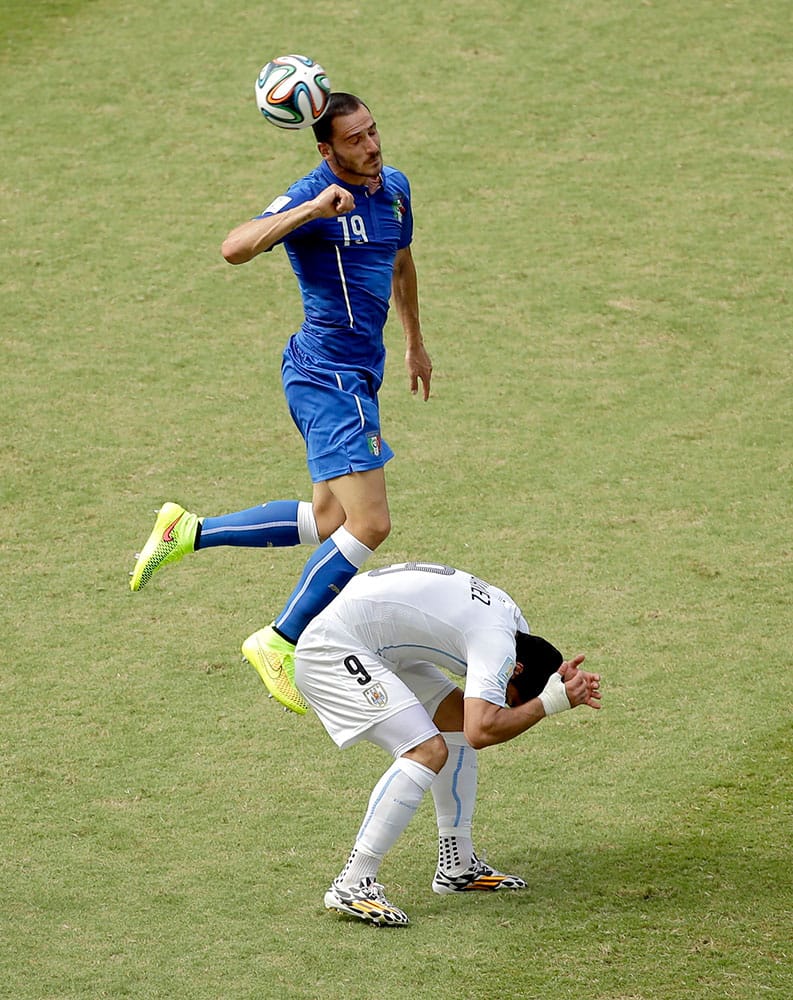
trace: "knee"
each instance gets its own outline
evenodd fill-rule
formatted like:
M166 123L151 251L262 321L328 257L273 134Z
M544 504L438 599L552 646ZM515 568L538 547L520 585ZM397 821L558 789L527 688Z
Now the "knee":
M422 764L437 774L444 766L448 757L448 748L445 740L442 735L438 734L404 754L405 757L416 761Z
M321 541L325 540L339 527L345 522L345 513L340 503L330 494L326 499L320 500L315 499L312 505L318 533Z
M370 548L375 548L381 544L389 536L391 529L390 511L386 510L371 518L370 530L373 541L369 545Z
M370 549L376 549L389 536L391 529L391 521L389 511L385 509L373 509L367 512L365 517L357 516L348 516L344 524L351 534Z

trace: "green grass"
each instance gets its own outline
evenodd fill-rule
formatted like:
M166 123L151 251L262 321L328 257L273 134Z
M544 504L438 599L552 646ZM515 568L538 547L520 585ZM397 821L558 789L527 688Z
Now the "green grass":
M0 11L3 432L0 436L0 635L0 996L15 1000L240 1000L402 996L481 1000L750 1000L791 996L791 540L790 167L791 16L788 3L446 2L341 8L322 0L301 20L250 4L7 3ZM237 655L240 641L277 611L300 571L306 552L217 550L166 571L140 596L128 593L127 574L161 501L173 497L209 514L309 492L300 443L283 406L278 373L281 346L300 318L297 290L282 253L235 270L220 259L221 238L315 162L310 136L277 133L256 116L251 90L258 66L278 51L308 51L325 65L336 88L362 92L378 117L387 157L412 177L423 326L436 366L433 398L426 406L407 393L395 322L383 404L385 434L398 454L388 471L394 530L373 563L417 557L463 565L509 589L539 631L604 674L604 711L569 714L482 756L477 841L493 862L527 875L528 893L492 899L442 899L428 891L435 861L432 807L426 802L381 872L391 897L414 921L403 933L355 927L324 912L321 895L343 860L384 757L363 747L339 755L316 722L278 713Z

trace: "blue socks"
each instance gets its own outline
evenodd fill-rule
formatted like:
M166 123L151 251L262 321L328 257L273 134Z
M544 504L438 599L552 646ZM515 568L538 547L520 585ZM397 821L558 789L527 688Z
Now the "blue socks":
M198 548L202 549L217 546L278 547L297 546L301 541L298 526L298 514L299 502L282 500L270 502L245 510L221 516L203 518Z
M277 500L244 510L220 516L203 518L195 545L198 550L218 546L287 547L305 544L318 546L305 565L299 582L274 624L277 631L289 642L295 642L309 621L335 597L369 557L372 551L341 526L320 546L318 531L311 504L305 501Z
M306 564L298 584L274 624L275 629L289 642L296 642L306 625L338 594L371 554L372 550L359 541L342 526L317 548Z

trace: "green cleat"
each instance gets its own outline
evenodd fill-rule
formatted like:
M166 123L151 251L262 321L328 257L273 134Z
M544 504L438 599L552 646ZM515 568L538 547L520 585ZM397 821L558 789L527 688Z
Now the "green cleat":
M167 501L159 511L154 527L142 551L138 556L136 564L131 576L130 587L131 591L139 591L148 583L154 573L165 565L179 561L186 554L193 551L199 518L176 503Z
M270 625L250 635L242 644L242 654L257 671L272 697L288 709L301 715L306 713L308 706L300 691L294 685L294 645L289 643L276 633Z

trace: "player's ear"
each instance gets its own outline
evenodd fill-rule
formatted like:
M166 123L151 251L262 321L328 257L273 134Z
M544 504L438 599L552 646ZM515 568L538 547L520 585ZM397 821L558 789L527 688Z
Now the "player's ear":
M329 144L325 142L320 142L317 146L319 152L322 158L326 160L329 159L332 154L331 148Z
M516 677L520 675L524 670L524 666L520 661L516 661L511 677Z

